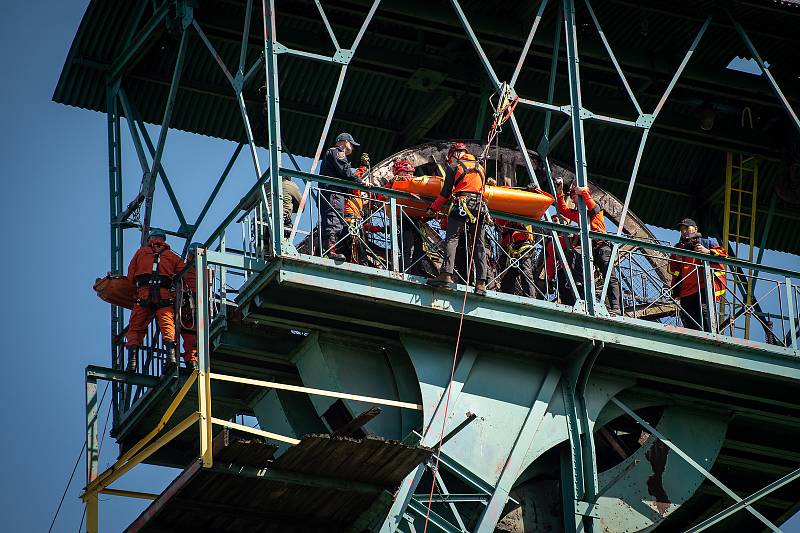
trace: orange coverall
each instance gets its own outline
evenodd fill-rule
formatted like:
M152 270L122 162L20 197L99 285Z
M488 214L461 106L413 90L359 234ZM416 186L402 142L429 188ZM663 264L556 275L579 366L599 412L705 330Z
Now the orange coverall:
M175 342L175 323L174 292L168 288L161 286L158 290L158 297L151 300L150 289L147 282L152 273L155 252L160 254L158 270L158 275L167 278L173 278L175 274L185 267L178 255L171 251L169 244L160 240L152 240L136 251L130 263L127 276L130 282L137 286L137 302L132 311L126 337L126 346L140 346L146 334L148 324L156 316L164 342ZM165 306L170 300L174 303Z

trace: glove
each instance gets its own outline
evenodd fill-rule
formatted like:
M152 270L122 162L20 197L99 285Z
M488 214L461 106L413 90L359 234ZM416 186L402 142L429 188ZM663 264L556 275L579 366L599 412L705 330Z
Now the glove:
M438 214L429 207L426 211L425 213L425 217L430 218L434 218Z
M436 198L436 200L430 205L429 209L432 211L436 212L440 211L447 199L441 196L441 195Z
M370 158L369 154L365 152L361 155L361 159L360 160L363 165L368 166L369 166L370 162Z

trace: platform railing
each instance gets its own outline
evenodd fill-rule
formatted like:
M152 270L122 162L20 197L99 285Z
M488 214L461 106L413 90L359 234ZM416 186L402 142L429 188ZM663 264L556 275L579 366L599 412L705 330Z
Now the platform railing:
M590 232L590 240L619 245L619 253L612 270L619 281L621 310L617 316L620 320L637 319L706 332L715 336L732 337L788 348L797 353L798 300L799 272L680 249L666 243L640 240L621 235ZM441 265L445 232L437 218L420 218L420 211L399 204L409 201L424 202L433 200L381 187L366 187L356 183L282 168L281 175L310 182L310 207L293 221L298 227L295 238L289 243L290 230L284 231L283 254L298 257L327 257L331 246L323 242L320 222L329 210L331 185L344 201L363 200L360 216L346 216L343 210L332 210L345 229L335 240L336 250L346 256L346 262L403 275L404 279L418 283L437 274ZM488 289L521 295L519 280L513 288L508 280L511 275L532 281L532 298L573 306L577 312L587 312L582 303L581 260L565 266L557 241L567 257L579 253L579 227L492 211L491 218L519 224L530 234L530 245L522 255L512 253L502 243L502 228L487 225L485 244L490 258ZM271 260L272 219L263 199L271 192L267 180L262 178L206 243L217 245L228 229L242 235L242 250L228 252L266 263ZM681 285L697 285L702 312L698 315L687 314L688 300L677 296ZM692 263L696 269L672 286L667 264L671 255L676 264ZM758 290L747 300L741 291L747 279L758 281ZM718 272L724 281L725 295L715 295L713 278ZM455 273L457 282L464 284L466 258L462 257ZM596 287L602 287L603 274L595 267ZM253 274L245 269L237 278L244 282ZM409 243L423 250L423 254L415 255L408 248ZM608 314L606 305L596 305L600 317ZM531 260L531 272L520 264L529 256ZM741 327L744 320L750 320L750 328ZM569 278L577 280L574 289Z

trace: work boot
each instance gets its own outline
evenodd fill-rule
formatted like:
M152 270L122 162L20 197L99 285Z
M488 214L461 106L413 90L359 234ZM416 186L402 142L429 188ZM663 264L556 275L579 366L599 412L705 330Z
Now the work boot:
M139 351L137 346L128 346L128 354L126 370L127 372L136 373L138 370L138 351Z
M478 280L475 285L474 292L476 295L485 296L486 294L486 289L487 285L485 280Z
M164 373L171 371L178 364L176 353L176 346L175 342L171 341L165 343L166 351L166 357L164 367Z
M327 249L329 250L326 255L330 259L337 261L345 261L346 259L345 255L338 253L336 249L335 244L330 243Z
M428 279L426 283L432 287L438 288L442 288L449 287L453 283L453 279L452 275L445 272L442 272L435 278Z

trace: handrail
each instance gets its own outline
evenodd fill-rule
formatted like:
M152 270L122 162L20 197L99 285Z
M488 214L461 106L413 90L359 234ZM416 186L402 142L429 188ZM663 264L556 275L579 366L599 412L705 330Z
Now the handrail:
M759 271L800 280L800 272L768 265L759 265L735 258L712 256L655 242L646 241L612 233L602 233L589 231L590 238L597 240L604 240L624 246L633 246L694 259L745 269L752 269L757 267ZM424 200L433 202L434 198L422 195L416 195L379 186L367 187L357 182L280 167L280 175L292 177L307 181L314 181L324 184L343 187L380 194L388 198ZM490 210L491 214L497 218L529 225L538 229L569 234L578 234L581 230L576 226L563 225L523 216L494 210ZM242 198L237 205L203 244L207 249L236 218L238 214L252 198L257 189L268 181L270 175L266 172Z
M590 231L590 238L597 240L605 240L616 244L634 246L650 249L668 254L675 254L700 260L748 269L758 266L758 270L781 276L800 279L800 272L766 265L757 265L738 259L713 256L658 243L636 239L620 235ZM305 180L311 180L332 185L343 186L369 192L377 192L388 197L403 199L414 199L435 200L422 195L416 196L411 194L382 187L372 187L368 188L356 182L325 176L321 176L291 169L281 168L279 173ZM580 227L563 225L519 215L504 213L500 211L490 210L492 215L505 220L523 223L540 229L562 233L576 234L580 232Z

